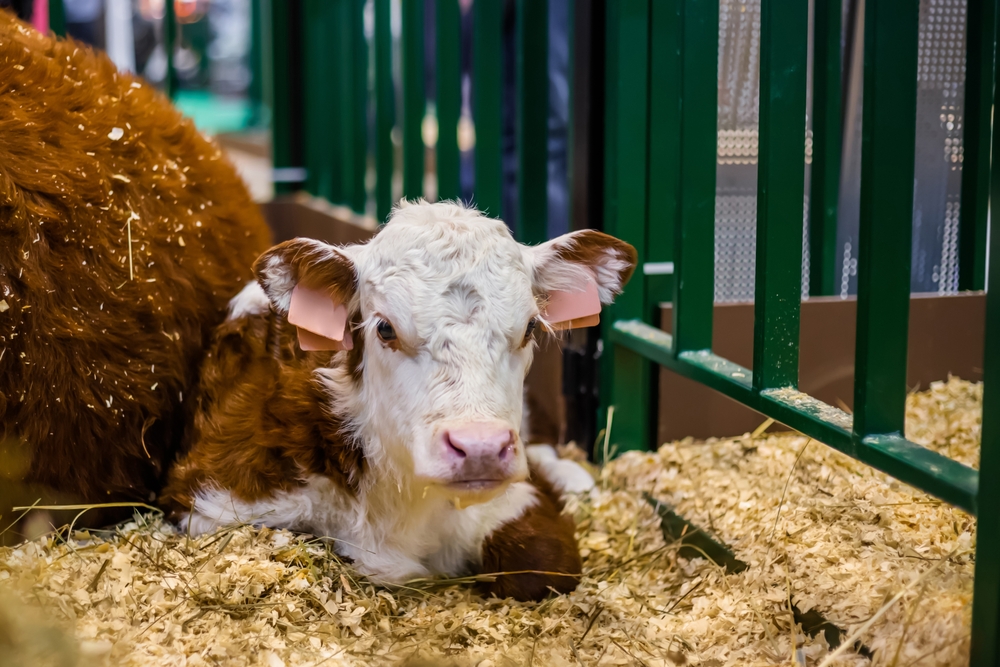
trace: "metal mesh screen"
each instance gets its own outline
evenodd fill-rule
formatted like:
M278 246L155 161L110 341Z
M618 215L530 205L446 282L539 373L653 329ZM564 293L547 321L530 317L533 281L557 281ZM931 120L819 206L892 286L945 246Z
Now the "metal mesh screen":
M958 286L958 227L960 203L965 56L966 0L921 0L918 81L912 284L913 292L954 293ZM760 0L720 0L715 270L715 298L717 302L752 302L754 286L758 131ZM859 38L847 63L845 97L845 127L838 234L841 261L839 291L842 298L856 292L857 249L860 197L860 168L863 40ZM809 294L808 199L812 141L811 112L807 114L805 143L806 185L803 197L803 298ZM863 35L863 11L857 11L857 35ZM812 42L810 38L809 89L812 85ZM849 0L844 0L845 33L847 26ZM811 110L811 91L806 106Z
M915 164L911 288L913 292L955 293L958 289L958 227L960 208L965 61L966 0L921 0L918 63ZM840 290L842 297L856 292L857 240L859 217L862 82L860 65L852 68L848 91L848 116L838 229L838 243L842 251ZM860 45L855 56L859 61L863 54ZM859 16L859 34L864 17Z
M756 205L758 135L760 0L720 0L717 178L715 226L715 302L753 301L754 291Z

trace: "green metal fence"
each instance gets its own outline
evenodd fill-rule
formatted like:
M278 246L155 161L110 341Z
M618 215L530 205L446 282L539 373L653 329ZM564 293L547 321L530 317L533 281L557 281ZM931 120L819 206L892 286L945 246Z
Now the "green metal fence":
M614 410L610 438L622 450L653 445L651 362L700 382L827 445L974 514L979 520L973 624L972 664L1000 665L1000 321L1000 271L992 271L988 294L981 468L978 472L903 438L910 279L919 3L914 0L865 0L861 224L854 408L853 416L797 391L800 299L808 3L768 0L762 3L756 271L753 371L712 353L718 0L620 0L609 4L608 178L605 229L633 243L647 262L674 261L673 336L652 325L660 299L639 271L605 326L605 339L613 342L602 400ZM960 237L962 287L982 289L986 279L987 205L1000 206L1000 169L990 174L990 123L995 87L996 3L989 1L968 3L966 114ZM833 277L831 226L835 223L839 149L839 3L816 0L815 157L812 250L815 289ZM1000 232L995 224L990 240L993 258L1000 257Z
M435 195L439 199L459 198L460 156L458 137L461 97L460 60L460 6L458 0L434 2L433 19L428 18L423 0L400 2L401 40L394 44L391 28L391 0L373 1L374 33L369 45L363 34L363 0L272 0L269 4L270 19L269 44L273 66L273 109L275 182L278 193L303 190L384 221L395 198ZM516 49L518 178L517 238L533 244L547 239L547 160L548 80L545 64L548 50L547 2L519 0L517 7ZM502 91L501 40L503 0L477 0L473 5L473 64L475 147L475 204L490 215L502 215L501 112ZM439 37L433 47L436 95L429 100L425 88L425 27L432 19ZM428 117L437 125L436 138L427 146L423 129ZM428 173L436 184L432 194L427 191ZM395 174L401 174L401 187L393 188ZM374 132L368 132L368 117L374 117ZM428 154L433 156L433 169L428 169Z

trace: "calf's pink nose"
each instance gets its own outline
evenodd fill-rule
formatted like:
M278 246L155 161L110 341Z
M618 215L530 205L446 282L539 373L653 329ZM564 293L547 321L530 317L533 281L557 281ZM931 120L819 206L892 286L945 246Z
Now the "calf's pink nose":
M479 459L495 459L503 460L510 455L514 439L514 435L511 429L505 425L486 422L470 422L450 428L444 432L443 437L445 443L452 453L460 458Z

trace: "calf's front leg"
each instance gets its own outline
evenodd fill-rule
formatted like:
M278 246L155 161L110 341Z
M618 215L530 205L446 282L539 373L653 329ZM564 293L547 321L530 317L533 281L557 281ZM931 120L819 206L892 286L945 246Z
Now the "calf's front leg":
M537 469L532 469L532 482L538 494L538 502L526 510L522 516L500 527L487 536L482 548L482 571L486 574L498 573L494 581L483 583L484 592L503 598L508 596L518 600L541 600L552 592L569 593L575 589L580 579L582 564L575 536L575 526L572 517L562 514L562 502L553 486Z

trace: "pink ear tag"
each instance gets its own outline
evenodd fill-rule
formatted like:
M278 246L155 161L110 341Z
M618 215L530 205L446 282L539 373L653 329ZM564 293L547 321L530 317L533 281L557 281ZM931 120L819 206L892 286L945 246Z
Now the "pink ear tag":
M594 326L600 322L599 316L601 309L601 305L595 280L589 276L581 291L553 291L549 293L549 301L546 309L545 316L552 328L558 330Z
M297 327L300 347L305 351L331 351L349 350L353 348L353 341L347 327L347 311L345 306L336 302L326 293L297 285L292 291L288 317L289 322Z

